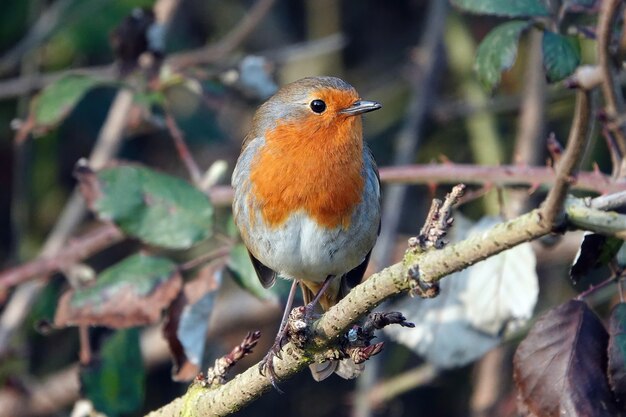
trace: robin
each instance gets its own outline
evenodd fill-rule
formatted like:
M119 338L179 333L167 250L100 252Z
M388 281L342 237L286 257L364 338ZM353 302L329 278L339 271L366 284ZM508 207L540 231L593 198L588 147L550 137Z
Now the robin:
M363 142L361 114L382 108L378 102L362 100L354 88L338 77L306 77L283 87L257 110L250 131L246 137L232 177L234 191L233 214L261 284L267 288L273 285L277 275L293 281L278 335L272 348L260 365L262 373L266 371L271 382L276 388L276 375L273 369L273 357L277 355L285 338L287 320L298 284L302 290L307 312L316 309L326 311L335 304L353 287L361 281L380 229L380 184L377 168L371 152ZM362 369L349 359L310 365L314 380L323 380L334 372L345 378L354 378Z

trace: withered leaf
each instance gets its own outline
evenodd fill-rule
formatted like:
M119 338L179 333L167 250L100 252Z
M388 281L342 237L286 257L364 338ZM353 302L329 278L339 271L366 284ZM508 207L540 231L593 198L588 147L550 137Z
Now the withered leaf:
M608 375L610 387L615 395L615 399L622 410L626 409L626 303L619 303L613 309L611 313L609 325L608 365Z
M220 259L209 264L200 269L195 279L185 284L184 288L168 310L163 327L163 333L168 343L174 364L172 378L176 381L187 381L192 379L197 375L201 368L205 345L209 319L213 310L215 295L221 284L223 270L225 266L225 260Z
M100 273L94 285L84 288L69 290L59 300L54 322L58 326L81 325L92 325L122 328L148 324L158 321L162 310L167 307L180 291L182 284L182 279L175 264L168 259L137 254L125 259Z
M539 417L555 417L559 416L578 417L606 417L619 415L608 385L606 375L608 334L600 321L583 301L572 300L547 312L534 324L526 338L520 344L514 356L514 378L520 393L521 400L530 412Z

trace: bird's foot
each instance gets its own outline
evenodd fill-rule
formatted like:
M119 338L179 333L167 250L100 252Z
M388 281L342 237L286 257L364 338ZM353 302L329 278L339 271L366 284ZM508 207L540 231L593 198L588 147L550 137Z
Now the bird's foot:
M273 362L275 357L282 359L282 348L287 339L285 330L278 333L272 346L259 365L259 371L262 375L267 377L272 385L280 394L284 392L278 387L278 377L274 368Z
M290 341L300 348L304 347L310 339L312 334L312 329L311 324L316 320L320 318L321 316L316 309L316 304L312 302L303 306L294 308L290 313L287 328L287 333Z

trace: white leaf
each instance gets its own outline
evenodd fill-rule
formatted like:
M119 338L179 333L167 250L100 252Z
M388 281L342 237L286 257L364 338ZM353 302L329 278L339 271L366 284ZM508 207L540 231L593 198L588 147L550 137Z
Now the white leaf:
M202 271L208 275L208 279L204 277L204 281L209 281L208 284L201 282L203 278L199 278L195 281L187 284L187 296L189 303L185 305L182 311L177 331L177 336L184 349L184 352L189 362L199 368L201 367L205 346L206 335L208 330L209 318L213 310L216 291L221 284L223 272L223 264L210 264L204 267Z
M440 295L433 299L413 299L406 297L393 304L389 309L401 311L417 327L410 329L394 326L385 327L384 331L392 339L403 344L436 366L443 368L462 366L479 358L500 343L503 327L514 321L530 317L537 299L538 289L534 255L529 244L523 244L462 271L449 275L440 281ZM485 218L471 228L467 221L457 213L455 217L455 226L451 234L453 241L459 241L470 235L483 232L502 220L490 218Z
M530 243L523 243L468 268L469 273L467 285L459 297L469 323L477 329L493 335L499 334L509 325L519 324L531 317L538 297L538 278L536 272L536 259ZM499 219L484 218L471 229L470 235L489 229L500 221Z
M396 303L389 309L401 311L409 321L415 323L416 327L412 329L395 326L388 326L383 330L391 339L403 344L418 354L423 356L427 361L441 368L450 368L464 365L480 357L488 351L499 344L500 338L496 336L492 336L476 330L467 322L466 315L458 295L466 288L468 271L462 271L444 278L441 282L441 291L438 297L431 299L414 299L406 297Z

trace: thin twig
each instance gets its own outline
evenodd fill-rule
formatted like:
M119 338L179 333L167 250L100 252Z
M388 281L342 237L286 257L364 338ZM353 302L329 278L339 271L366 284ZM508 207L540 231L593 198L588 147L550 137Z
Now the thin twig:
M78 327L79 335L79 342L80 346L79 355L79 363L83 366L89 365L92 359L92 354L91 345L89 337L89 326L85 325L81 325Z
M578 90L576 98L576 105L573 117L573 122L570 132L566 149L558 165L556 175L556 182L549 192L541 209L541 214L544 222L554 227L562 218L563 213L562 208L571 184L576 180L577 172L589 139L589 132L591 109L591 96L590 92L583 90Z
M123 234L113 225L107 224L97 228L82 236L73 239L58 252L53 256L42 256L21 265L0 272L0 290L7 289L20 284L34 277L45 276L63 269L68 266L81 261L106 248L120 241L124 238Z
M167 62L174 68L184 68L195 65L205 64L217 61L221 59L236 48L248 37L267 14L275 2L275 0L258 0L250 10L238 24L221 40L217 43L198 50L181 53L172 56Z
M605 101L605 110L611 124L615 124L613 130L622 158L626 157L626 134L624 130L624 123L620 119L624 113L624 102L619 86L616 82L615 71L610 50L614 24L619 15L619 11L624 1L618 0L604 0L601 5L597 30L597 52L599 65L603 73L602 82L602 90Z
M217 249L199 256L179 266L180 271L187 271L209 262L218 258L221 258L229 255L232 250L232 241L230 245L226 245Z
M12 70L17 66L24 55L47 39L52 35L63 15L74 4L73 0L58 0L50 5L39 17L35 23L31 27L28 33L14 46L0 57L0 75Z
M626 207L626 191L616 193L598 197L592 200L590 204L591 208L602 210L614 210L620 208Z
M202 173L191 153L185 141L183 134L174 118L169 111L166 110L165 115L165 121L178 153L179 157L184 164L188 171L192 181L195 185L199 187L202 179Z
M514 165L490 166L480 166L468 164L435 164L415 165L400 167L385 167L380 169L381 182L397 182L409 184L449 184L461 182L468 184L480 185L487 184L500 187L507 186L522 186L534 188L541 186L553 187L556 181L553 168L547 167L518 166ZM573 185L576 189L604 193L610 193L626 190L626 181L618 180L612 180L610 176L597 172L580 172L577 177L577 182Z
M363 400L368 401L369 405L372 409L377 409L383 404L392 399L417 387L425 385L433 381L437 376L439 372L432 364L424 364L411 369L386 380L379 382L375 385L363 396Z

